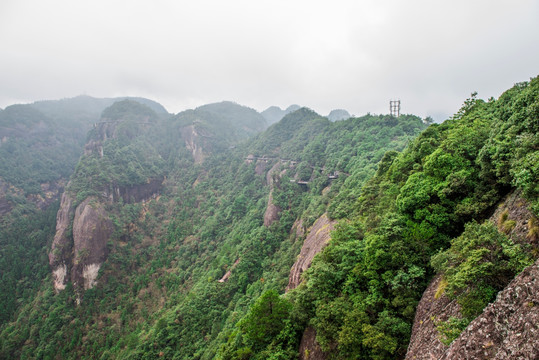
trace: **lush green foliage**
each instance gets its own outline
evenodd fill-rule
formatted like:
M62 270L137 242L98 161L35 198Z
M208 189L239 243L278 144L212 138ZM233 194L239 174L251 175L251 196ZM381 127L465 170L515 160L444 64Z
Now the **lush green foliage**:
M470 320L476 317L485 306L494 299L494 295L518 273L526 266L531 264L531 260L518 244L514 244L505 234L499 232L495 226L489 222L480 225L474 222L467 224L464 232L458 237L452 240L450 248L433 256L432 265L437 272L443 273L447 283L445 291L450 297L459 299L463 315Z
M0 113L0 178L9 184L23 191L24 195L41 193L41 184L48 183L69 177L80 155L82 144L87 126L82 125L82 131L76 132L71 132L59 126L55 121L29 106L21 105L12 105Z
M7 322L20 304L30 301L39 287L40 282L48 275L49 271L47 253L47 245L54 234L56 214L58 207L57 202L44 211L40 211L28 205L28 212L23 215L19 213L21 206L15 209L12 214L4 216L0 227L0 271L1 275L0 288L0 324Z
M472 234L473 225L464 237L459 237L468 221L485 219L491 209L509 190L511 184L517 185L509 169L518 166L520 158L533 158L538 153L525 142L511 141L512 147L506 147L507 141L497 143L494 139L504 137L508 122L513 124L512 138L534 139L539 129L532 110L537 102L538 79L534 79L528 84L520 84L503 95L499 101L484 102L471 97L453 118L440 125L432 125L415 140L400 154L391 151L383 157L376 175L364 186L352 216L358 214L356 221L351 223L358 233L364 232L363 240L359 241L357 236L345 237L344 241L350 242L354 250L341 257L334 258L328 256L342 247L343 240L336 233L331 243L316 259L306 276L306 283L291 296L298 313L307 313L308 323L317 330L317 338L323 349L330 351L336 358L392 358L404 356L411 329L415 307L432 271L428 265L431 255L451 245L450 239L456 238L455 243L466 243L470 238L483 238ZM479 285L509 279L527 262L517 247L502 238L492 238L498 245L500 255L492 258L493 272L480 272L474 279L479 288L464 291L461 301L466 316L477 314L499 289ZM487 148L492 153L505 153L509 166L492 168L493 162L486 157ZM462 264L474 263L474 252L462 252L452 249L447 254L460 253ZM527 194L532 202L537 203L530 182L525 182L520 186ZM533 113L517 127L513 120L513 113L529 114ZM537 184L537 175L532 172L534 164L528 168L533 183ZM515 102L526 108L514 109Z
M96 150L80 159L69 189L82 199L116 185L140 184L155 176L167 176L160 196L147 202L126 204L121 201L106 205L116 230L108 245L110 255L101 268L97 287L85 292L80 306L73 305L74 291L69 288L55 296L48 279L40 285L38 297L23 297L15 320L1 326L0 357L23 358L50 358L203 359L297 359L299 341L307 325L315 328L319 344L335 358L395 359L405 354L417 302L435 270L445 272L448 295L457 297L467 318L437 325L449 341L496 293L530 258L494 227L484 222L497 202L513 188L520 188L537 210L537 78L528 83L518 85L497 99L486 102L471 97L453 118L439 125L432 125L416 136L425 126L417 116L366 116L333 123L307 109L300 109L244 143L237 142L246 136L245 125L250 124L249 135L257 130L258 116L248 120L249 110L240 110L243 117L234 129L235 110L224 104L185 112L166 119L123 102L103 113L115 124L98 126L87 139L103 146L103 156ZM298 219L309 227L323 212L340 221L328 246L316 257L301 286L281 296L302 242L291 229ZM270 190L265 173L273 166L279 171L272 177L273 201L280 209L279 219L267 227L262 224ZM194 147L204 152L204 161L193 161ZM245 161L249 154L266 160ZM110 131L106 138L97 130Z

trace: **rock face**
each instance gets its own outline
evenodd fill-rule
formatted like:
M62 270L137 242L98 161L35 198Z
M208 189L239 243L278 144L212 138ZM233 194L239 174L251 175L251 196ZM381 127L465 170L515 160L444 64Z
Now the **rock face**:
M435 322L448 320L451 316L460 317L460 307L456 301L451 301L446 295L436 296L442 277L438 274L431 282L424 293L420 302L417 308L410 342L406 356L406 359L423 360L437 359L444 354L447 348L440 340L438 331L436 327Z
M163 177L156 177L158 178L149 179L145 184L141 184L119 187L121 186L114 186L112 190L106 191L103 195L107 198L112 202L118 201L122 199L124 203L134 203L143 201L151 198L158 194L162 187L164 179Z
M300 345L299 354L299 360L324 360L328 358L328 354L324 353L316 341L316 333L315 329L311 327L307 327L302 337Z
M62 195L60 208L57 214L56 232L49 255L49 263L52 270L55 290L60 291L64 289L67 282L71 281L79 289L89 289L95 285L98 272L102 264L107 259L107 243L114 229L113 225L104 207L104 202L115 202L122 199L124 203L132 203L147 200L159 193L165 178L148 179L148 183L123 187L115 186L103 193L100 200L94 197L89 197L77 206L74 206L74 197L67 192Z
M39 210L44 210L50 206L54 202L59 199L64 187L65 181L61 179L54 181L40 184L41 189L41 193L37 194L31 194L26 196L26 200L33 203ZM9 199L9 195L24 196L24 191L8 184L0 179L0 216L1 216L9 212L14 208L13 204Z
M71 224L74 212L73 199L66 193L64 193L61 198L61 203L60 208L57 214L56 231L49 256L49 261L53 274L54 287L56 291L64 290L67 280L67 272L68 266L71 267L72 236L71 232Z
M264 226L268 227L272 224L279 219L279 215L281 211L281 209L273 203L273 191L274 183L273 176L279 170L280 164L278 161L268 172L266 176L266 182L270 188L270 192L266 209L264 216Z
M268 227L272 224L279 219L279 216L281 209L273 203L273 201L272 192L271 191L268 198L268 202L264 216L264 226Z
M330 221L326 214L323 214L313 225L309 231L296 261L291 269L289 277L289 283L286 289L286 291L293 289L299 285L301 281L301 274L309 268L315 255L319 253L326 245L330 239L330 232L334 229L335 221Z
M60 291L64 289L68 280L72 281L77 288L89 289L95 285L98 271L101 265L106 258L106 245L113 231L113 225L102 205L94 198L88 198L80 204L75 209L73 205L73 199L65 192L62 196L61 205L57 215L56 233L49 256L49 263L52 269L55 290Z
M98 203L95 198L87 198L76 209L73 222L73 266L71 272L71 278L75 287L83 287L85 290L93 287L96 283L97 274L100 267L106 258L107 252L107 243L113 231L113 225L108 216L102 204Z
M439 359L539 359L539 262L527 268L520 274L502 291L498 294L496 301L488 305L480 316L473 321L450 346Z
M435 322L447 320L451 316L460 317L460 308L456 301L451 301L444 295L436 296L441 279L440 275L436 276L428 286L419 303L417 309L406 359L539 359L539 347L535 346L539 341L539 261L517 276L498 295L495 301L487 306L481 315L471 322L465 330L448 347L441 343ZM534 215L527 209L528 203L516 192L509 195L499 206L489 220L502 228L500 221L504 212L507 219L513 221L514 225L508 234L515 243L536 245L532 239L527 239L527 222Z
M520 192L516 191L507 196L507 197L497 208L494 213L490 218L490 221L498 225L498 229L503 228L503 224L500 224L500 219L505 212L507 220L514 221L514 226L507 234L515 243L524 244L529 244L533 239L527 239L528 227L528 221L534 216L528 208L529 206L528 202L523 198L521 196Z
M199 143L199 138L204 135L200 135L195 125L189 125L181 129L181 136L184 142L186 147L191 153L193 157L195 164L199 164L202 163L206 155L204 154L202 146Z

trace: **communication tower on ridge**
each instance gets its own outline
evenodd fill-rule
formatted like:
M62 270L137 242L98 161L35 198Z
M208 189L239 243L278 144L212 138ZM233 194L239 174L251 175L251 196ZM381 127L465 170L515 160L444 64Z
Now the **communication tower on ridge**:
M399 117L400 115L400 100L390 100L390 115L395 117Z

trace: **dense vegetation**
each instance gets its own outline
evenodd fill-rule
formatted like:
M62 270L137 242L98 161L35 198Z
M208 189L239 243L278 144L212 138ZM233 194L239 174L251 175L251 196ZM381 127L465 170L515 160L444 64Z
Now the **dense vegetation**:
M74 169L81 155L88 132L94 123L98 121L103 110L114 103L115 99L97 99L86 96L81 96L76 98L53 101L43 101L27 105L13 105L0 112L0 206L0 234L0 324L8 321L16 310L34 296L42 281L49 272L47 254L47 244L54 234L56 213L58 209L58 197ZM167 113L162 106L146 99L135 99L151 107L160 114Z
M499 228L485 221L502 198L516 188L527 198L534 215L529 224L538 224L539 79L517 85L496 100L482 101L472 96L451 119L427 127L417 116L366 116L333 122L303 107L257 135L241 141L265 127L258 113L231 103L216 104L167 117L134 102L117 103L103 112L103 123L88 133L87 148L102 146L104 151L92 151L81 158L71 178L70 190L81 201L88 196L99 198L107 187L139 184L159 175L166 179L158 197L140 203L106 203L116 230L108 243L109 255L100 272L97 286L83 293L81 305L76 305L77 290L70 286L54 295L50 277L45 278L45 247L54 232L54 205L31 225L23 218L12 218L17 227L0 233L0 240L24 237L35 243L21 243L18 251L31 247L37 266L17 268L24 283L7 282L17 295L13 298L2 291L2 300L9 308L1 320L0 358L43 359L65 358L190 359L297 359L300 339L307 327L315 328L318 344L334 358L394 359L404 357L417 302L431 277L437 272L445 274L442 290L460 302L463 316L438 325L448 342L537 254L537 233L530 233L528 244L517 244L502 231L512 225L507 218ZM301 247L303 236L290 231L300 218L306 228L324 213L339 222L328 246L316 257L301 286L283 295L290 269ZM278 220L265 227L263 221L270 189L274 203L280 210ZM203 150L204 161L194 161L195 148ZM276 170L269 185L266 173L272 167Z
M320 346L338 358L399 358L405 355L416 305L433 271L429 264L432 256L437 271L446 271L447 290L456 292L463 307L464 320L455 325L460 327L471 320L515 274L531 262L530 254L538 251L528 247L525 253L504 235L492 236L493 226L475 224L484 221L498 201L513 188L521 189L529 200L536 216L539 202L537 191L538 175L537 170L539 79L535 78L529 83L518 84L495 101L484 102L471 97L453 118L440 125L431 125L401 153L387 152L379 165L377 173L364 187L348 218L333 235L332 242L317 258L308 272L302 285L288 296L293 305L288 321L315 327ZM273 354L289 347L289 341L280 341L278 337L265 345Z

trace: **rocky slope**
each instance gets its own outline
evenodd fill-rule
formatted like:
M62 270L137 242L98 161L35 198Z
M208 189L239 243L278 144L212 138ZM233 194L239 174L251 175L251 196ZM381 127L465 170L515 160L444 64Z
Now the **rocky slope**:
M316 340L316 330L312 327L307 327L303 335L300 343L299 352L299 360L324 360L328 359L329 355L327 353L323 352L320 346Z
M497 296L496 301L487 306L481 315L473 321L438 359L453 359L539 359L539 349L537 345L539 340L539 261L534 264L527 268L520 274Z
M460 307L456 300L450 300L441 290L442 275L437 275L430 283L418 305L406 359L480 359L537 358L539 353L532 344L539 341L539 311L537 294L539 290L539 261L521 273L498 294L496 300L485 308L482 314L469 324L456 340L446 347L440 340L440 334L436 326L438 322L446 321L451 317L461 318ZM534 216L528 209L528 205L519 192L513 192L499 205L489 221L495 223L503 231L503 222L508 220L514 222L513 228L507 232L514 242L533 247L537 246L535 240L528 237L528 221Z
M324 248L331 238L329 233L334 229L335 221L330 220L327 216L327 214L323 214L320 218L319 217L310 229L295 263L294 264L291 269L289 279L289 283L286 289L287 291L296 288L301 282L301 274L309 268L315 255L319 253Z
M272 224L279 219L279 215L281 210L278 206L274 204L273 198L274 176L279 177L280 175L278 171L280 167L280 162L278 162L267 172L266 179L266 183L270 188L266 210L264 216L264 226L268 227ZM255 170L258 173L265 168L266 162L262 160L258 160Z
M86 145L84 154L80 161L84 164L86 160L98 171L93 170L94 178L87 175L88 169L83 165L78 165L82 174L75 173L72 178L78 185L68 184L67 189L63 194L57 215L56 232L49 255L49 264L52 270L54 287L57 292L64 289L68 281L72 282L76 289L85 290L95 286L99 270L108 255L107 245L115 228L111 219L111 213L105 207L120 201L126 204L140 202L156 195L162 187L164 176L156 176L130 184L119 184L109 169L114 170L115 162L125 161L122 157L132 155L125 152L113 153L124 143L123 149L131 149L133 142L138 141L148 130L151 122L156 120L156 115L149 109L140 104L124 100L105 110L101 121L95 125L93 132ZM145 165L141 161L142 157L135 158L131 156L131 161L122 165L130 167ZM104 149L108 141L112 141L114 145L106 155ZM102 179L107 176L107 181L96 182L93 178ZM94 192L86 192L89 187Z

